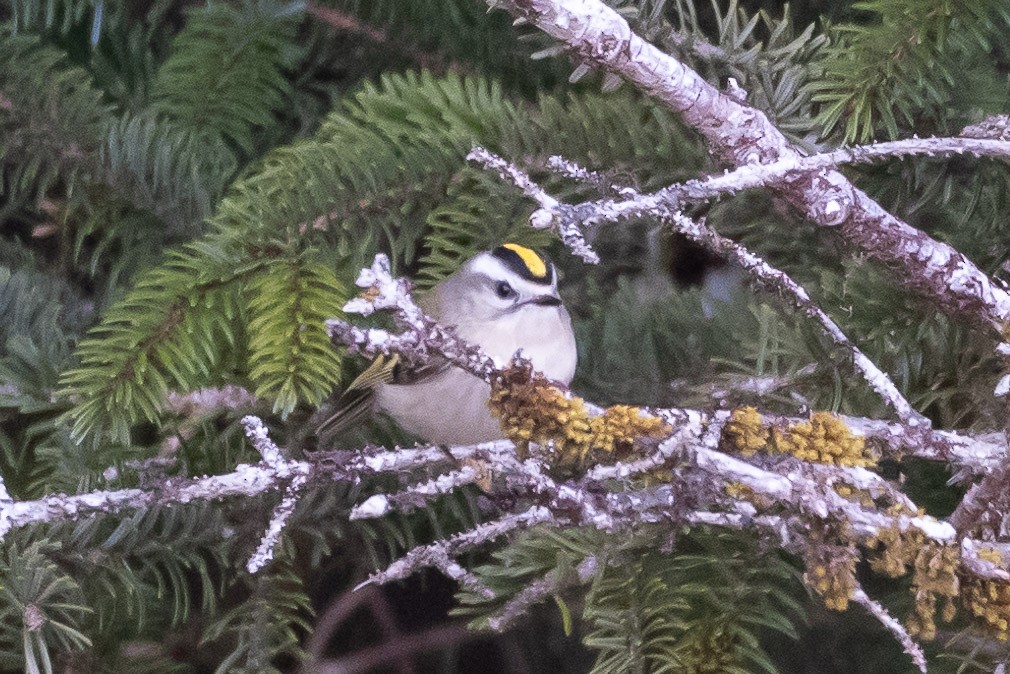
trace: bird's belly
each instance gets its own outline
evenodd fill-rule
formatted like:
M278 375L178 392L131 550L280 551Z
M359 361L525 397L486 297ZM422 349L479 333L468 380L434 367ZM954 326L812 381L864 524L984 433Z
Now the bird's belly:
M433 444L462 445L498 440L503 437L497 419L493 417L487 405L491 385L455 367L424 382L406 385L383 385L376 391L379 408L390 416L405 430Z

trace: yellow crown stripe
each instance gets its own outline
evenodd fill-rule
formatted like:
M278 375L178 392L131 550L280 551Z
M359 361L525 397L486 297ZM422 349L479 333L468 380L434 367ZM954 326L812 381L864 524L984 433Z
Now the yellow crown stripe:
M502 246L514 252L518 255L532 275L537 278L544 278L547 274L547 267L541 256L531 249L515 243L506 243Z

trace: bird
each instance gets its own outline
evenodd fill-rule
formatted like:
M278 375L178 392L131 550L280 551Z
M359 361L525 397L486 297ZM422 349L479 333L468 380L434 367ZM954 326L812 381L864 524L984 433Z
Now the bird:
M520 244L508 242L477 254L416 301L423 311L444 326L454 326L457 336L478 346L499 363L506 363L518 352L550 380L569 386L577 367L577 349L571 319L558 293L557 268L543 253ZM491 391L489 383L447 362L430 363L408 372L394 356L380 356L349 386L336 403L336 412L318 427L317 436L323 443L332 440L338 433L378 411L392 418L402 429L427 442L439 445L468 445L503 439L503 432L487 405Z

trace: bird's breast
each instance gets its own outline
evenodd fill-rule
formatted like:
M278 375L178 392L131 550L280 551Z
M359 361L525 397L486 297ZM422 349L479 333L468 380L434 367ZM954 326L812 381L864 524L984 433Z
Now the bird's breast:
M576 368L577 352L574 334L569 316L564 307L552 307L529 305L492 321L459 325L458 330L461 337L478 345L489 355L504 364L519 350L531 361L534 368L549 378L567 385L571 382Z

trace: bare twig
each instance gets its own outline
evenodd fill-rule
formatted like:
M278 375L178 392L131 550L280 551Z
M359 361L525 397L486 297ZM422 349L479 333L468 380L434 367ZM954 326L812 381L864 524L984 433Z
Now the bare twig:
M497 520L478 525L471 530L457 534L439 543L415 548L383 570L375 573L362 584L384 583L405 578L426 567L436 567L448 577L458 581L489 598L494 596L493 592L469 572L462 568L453 558L469 550L517 530L524 530L553 519L549 510L538 506L517 514L508 515Z
M927 665L924 652L911 636L902 624L897 620L878 602L867 595L861 587L853 593L852 600L866 608L880 623L892 633L912 660L915 666L923 673L927 672Z
M599 0L487 0L491 6L503 8L533 24L562 43L579 61L629 80L664 105L677 112L708 141L712 154L731 167L802 158L765 114L716 89L693 70L636 35L622 16ZM795 171L769 188L801 209L811 220L823 226L837 227L844 239L873 258L897 270L896 281L928 297L945 311L970 318L995 330L1010 320L1010 295L955 249L935 240L887 212L834 169Z
M712 252L734 263L746 271L753 284L780 297L808 317L816 321L838 348L847 354L857 372L907 426L914 428L929 427L929 421L917 412L898 390L889 377L874 364L843 332L830 316L816 305L805 290L784 272L774 267L742 246L719 234L701 222L693 220L679 211L673 211L662 205L655 205L648 213ZM608 203L592 204L586 203L572 209L549 195L528 176L522 174L521 179L513 180L542 206L531 217L531 221L541 212L554 221L563 223L566 231L579 231L578 241L584 241L581 232L582 223L617 219L622 216L607 212ZM470 152L487 158L486 165L500 171L519 171L507 163L483 149L476 148ZM626 203L637 203L637 192L630 188L625 188L625 193L629 198ZM565 171L578 173L581 168L571 162L564 164Z
M530 216L530 225L536 229L553 229L568 247L572 253L587 263L599 264L599 257L587 243L580 227L572 223L561 223L554 215L559 205L558 201L549 195L523 171L513 164L481 147L474 147L468 155L467 159L495 171L504 179L516 185L529 197L538 203L540 208Z
M597 557L593 555L582 560L571 573L562 573L560 569L554 570L542 578L529 584L513 597L498 614L488 619L488 627L497 632L502 632L508 629L532 607L550 596L558 593L565 589L590 582L597 573L599 564Z
M363 269L357 280L357 286L368 289L365 297L354 298L345 305L344 312L367 315L380 310L391 311L404 331L397 335L381 329L364 329L339 320L329 320L326 324L333 340L355 352L368 356L397 353L408 363L425 363L437 355L479 378L489 381L504 363L497 363L477 347L457 337L453 331L440 325L420 309L410 296L407 280L392 278L388 257L383 254L377 254L370 268Z
M647 213L657 208L678 209L689 203L704 202L749 189L773 187L795 175L825 170L848 164L866 164L896 158L921 156L942 158L961 155L984 156L1010 162L1010 141L956 137L936 137L922 139L916 138L845 148L809 156L793 155L767 163L747 164L720 174L669 186L651 194L636 194L627 187L616 184L609 185L608 189L621 197L620 201L609 199L596 202L602 212L622 213L626 217L634 212ZM600 185L601 177L559 157L552 157L547 166L577 180Z
M448 493L466 484L472 483L478 479L478 470L473 466L464 466L460 470L451 471L392 495L378 494L372 496L352 510L349 516L351 520L374 518L383 516L392 510L407 511L425 506L435 496Z

